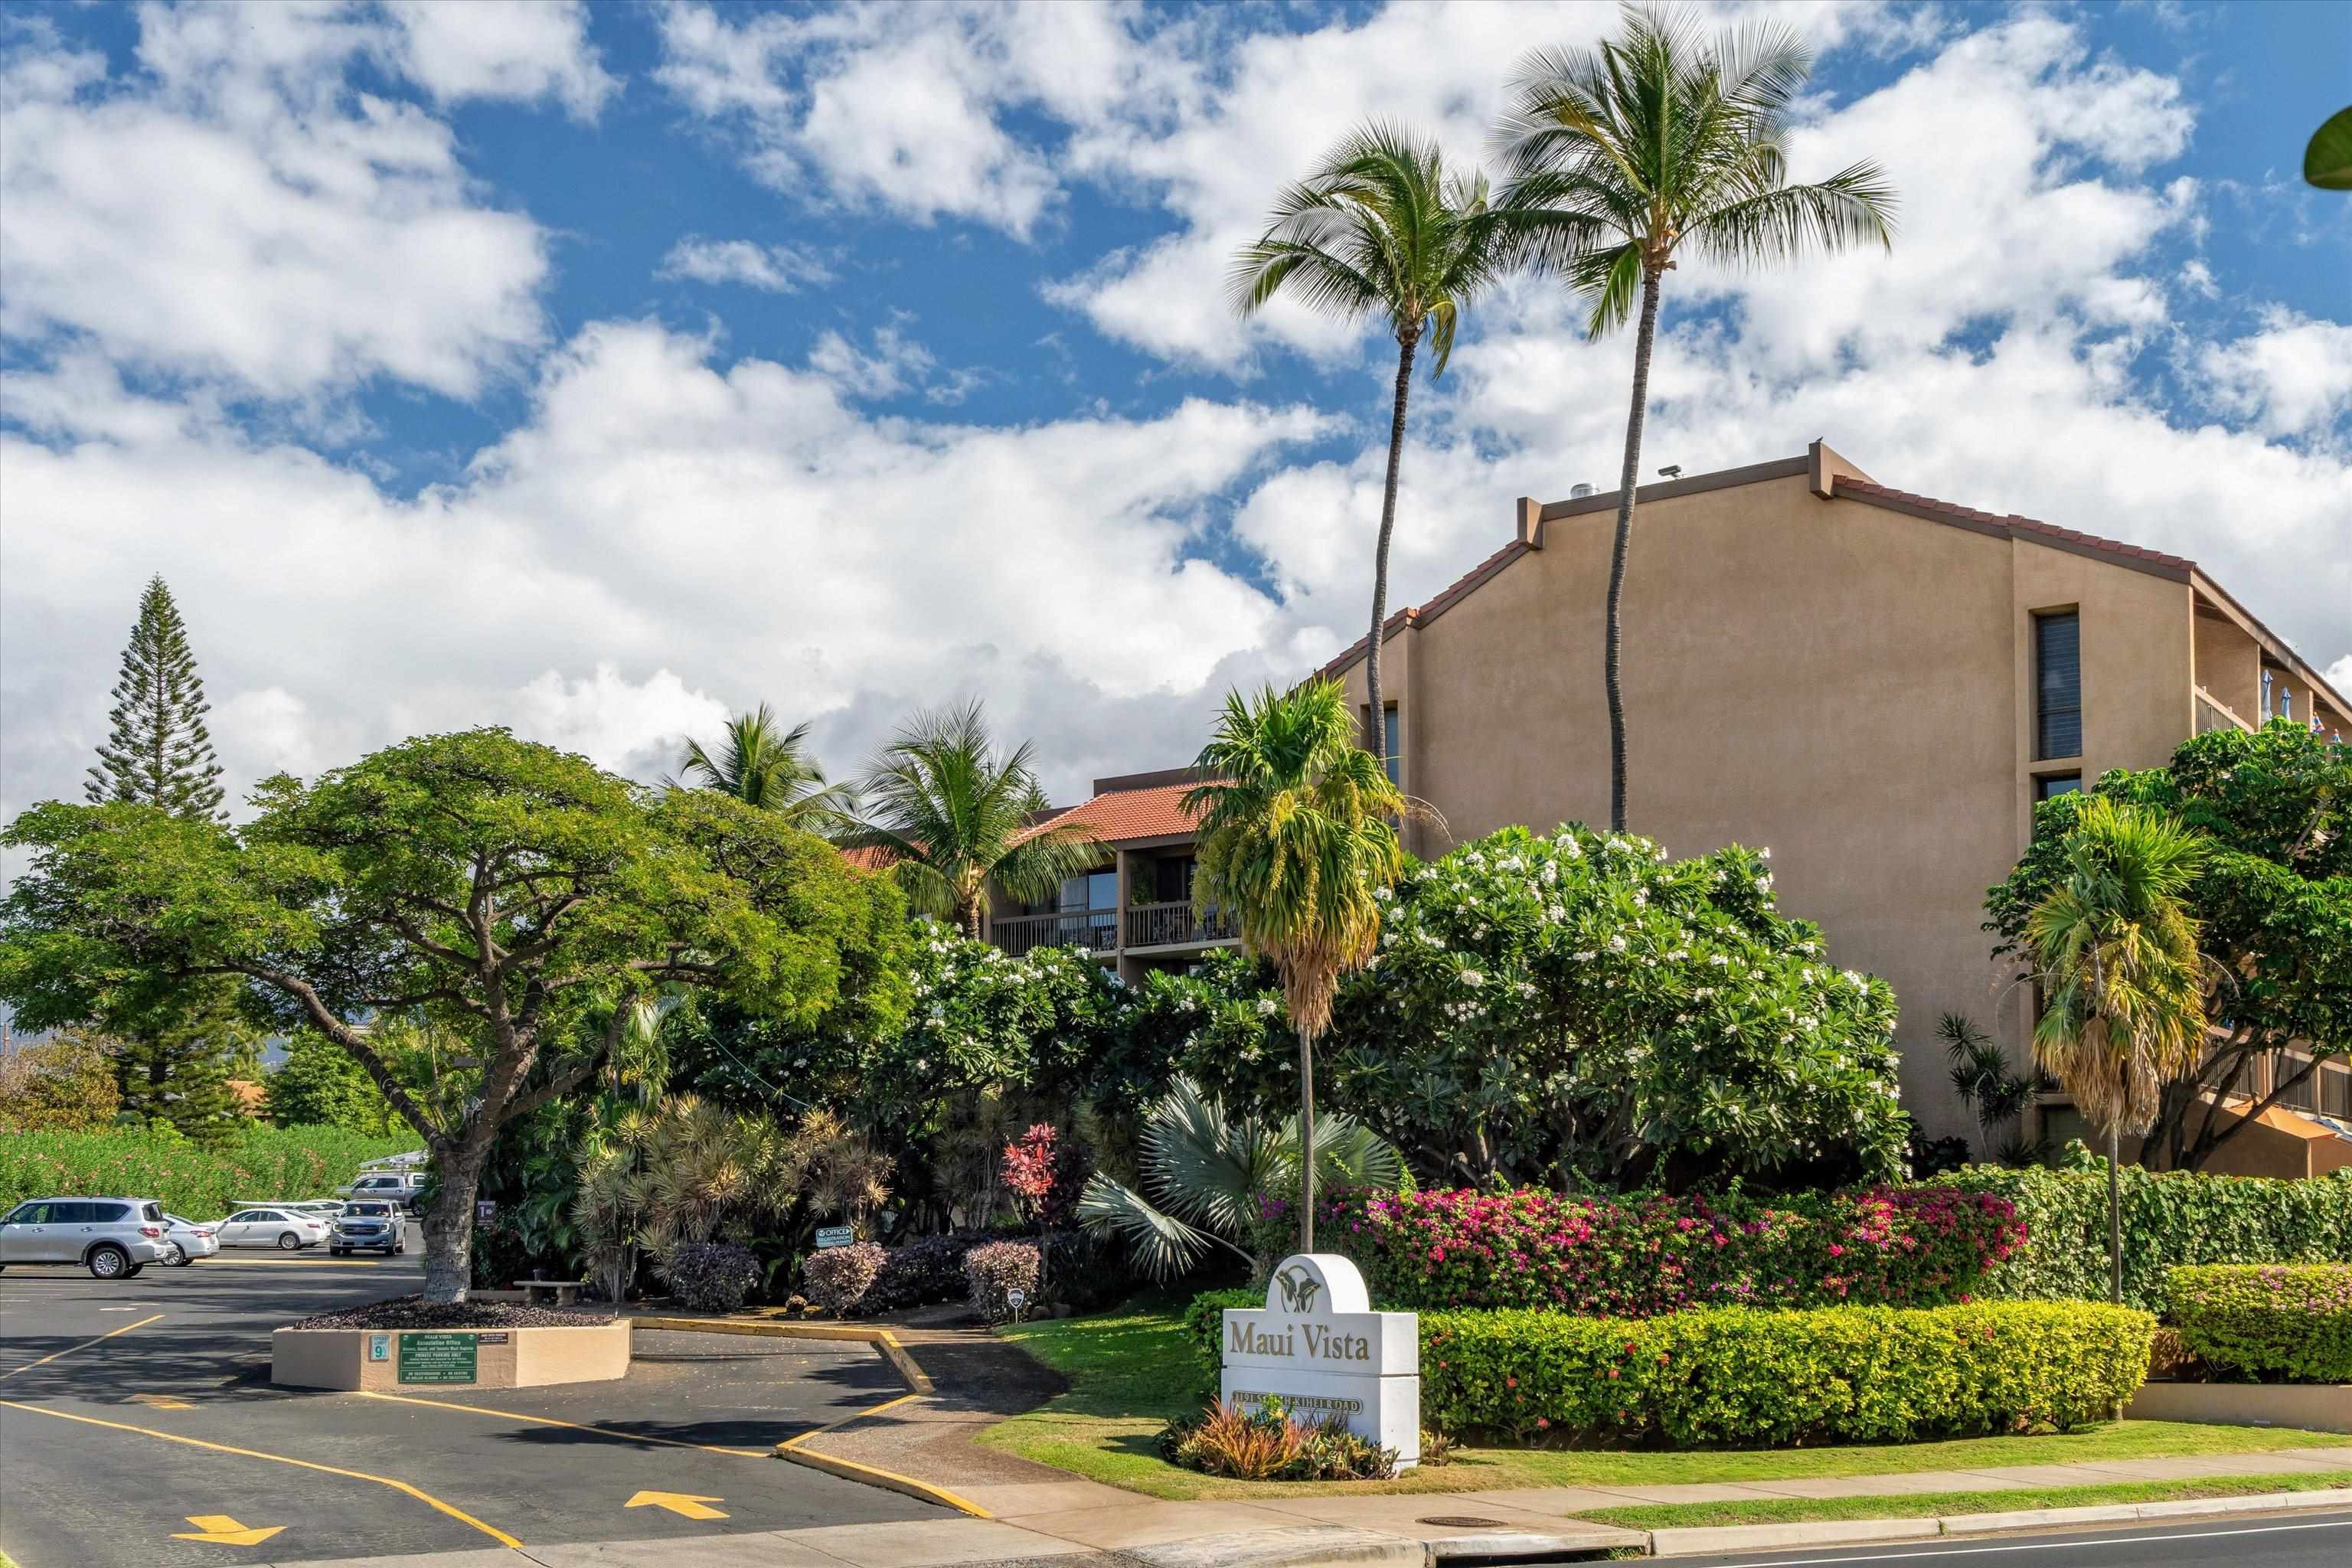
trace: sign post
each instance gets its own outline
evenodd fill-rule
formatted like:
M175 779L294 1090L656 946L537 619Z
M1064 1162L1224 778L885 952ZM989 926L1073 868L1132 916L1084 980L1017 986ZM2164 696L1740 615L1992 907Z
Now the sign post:
M1269 1282L1265 1310L1227 1310L1223 1314L1222 1399L1248 1410L1277 1398L1292 1415L1304 1421L1341 1415L1351 1432L1395 1450L1401 1470L1419 1462L1420 1391L1417 1313L1371 1311L1360 1274L1349 1259L1335 1254L1297 1254L1283 1259Z

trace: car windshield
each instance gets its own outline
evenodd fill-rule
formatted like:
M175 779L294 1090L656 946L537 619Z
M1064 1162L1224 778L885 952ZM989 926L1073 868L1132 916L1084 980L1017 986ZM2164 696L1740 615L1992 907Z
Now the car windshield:
M345 1205L342 1212L347 1215L383 1216L388 1213L388 1205L379 1203L355 1203Z

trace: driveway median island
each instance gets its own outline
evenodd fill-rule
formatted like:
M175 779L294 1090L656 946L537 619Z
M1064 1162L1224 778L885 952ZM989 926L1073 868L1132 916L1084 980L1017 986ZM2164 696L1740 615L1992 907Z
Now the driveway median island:
M310 1318L272 1332L271 1382L279 1385L341 1391L374 1392L420 1384L490 1389L615 1380L626 1375L631 1360L630 1321L609 1313L492 1301L430 1304L413 1295Z

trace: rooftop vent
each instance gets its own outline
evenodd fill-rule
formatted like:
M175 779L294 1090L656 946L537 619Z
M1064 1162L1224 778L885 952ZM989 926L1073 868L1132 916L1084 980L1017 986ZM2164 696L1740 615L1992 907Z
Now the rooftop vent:
M1595 487L1590 483L1577 483L1571 487L1570 498L1579 500L1588 498L1595 493Z

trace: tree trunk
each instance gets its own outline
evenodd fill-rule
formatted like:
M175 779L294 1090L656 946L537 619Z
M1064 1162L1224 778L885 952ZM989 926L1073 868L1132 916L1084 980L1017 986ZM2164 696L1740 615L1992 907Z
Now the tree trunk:
M1661 289L1661 274L1648 269L1644 277L1642 310L1638 326L1633 386L1621 475L1620 496L1608 591L1605 648L1605 679L1611 730L1612 803L1612 831L1624 831L1627 824L1626 737L1620 669L1622 643L1622 592L1627 564L1646 408L1647 387Z
M1301 1083L1301 1177L1300 1251L1307 1253L1314 1252L1315 1166L1313 1062L1311 1039L1302 1031L1299 1047Z
M478 1145L460 1144L447 1159L435 1162L438 1184L433 1206L424 1218L425 1301L429 1304L458 1303L467 1300L470 1287L471 1253L478 1194L489 1152L490 1141L486 1139Z
M2120 1220L2119 1165L2120 1138L2119 1128L2110 1127L2107 1139L2109 1216L2108 1234L2111 1281L2111 1303L2119 1306L2123 1301L2123 1269Z
M1400 353L1395 380L1391 426L1386 471L1383 506L1375 552L1375 577L1366 661L1366 679L1369 708L1367 747L1378 760L1386 761L1386 727L1381 670L1390 559L1411 375L1420 333L1417 326L1409 335L1399 333Z

